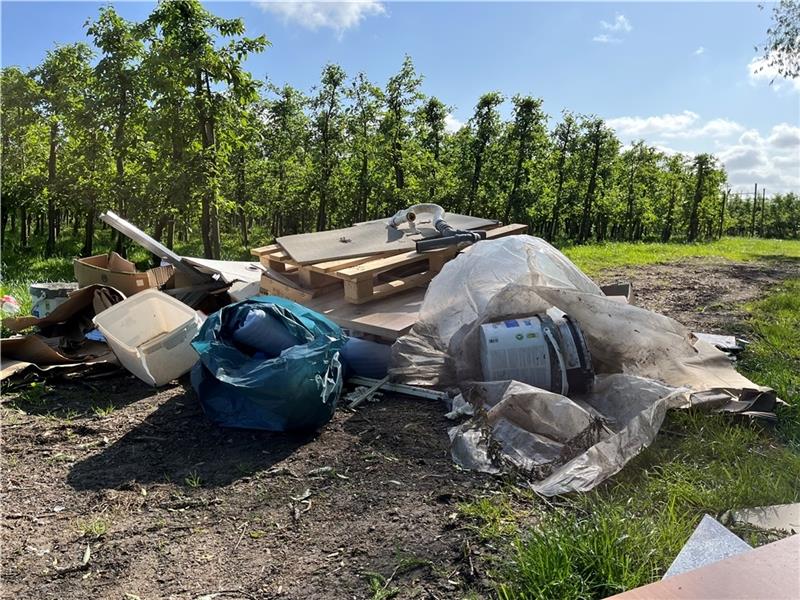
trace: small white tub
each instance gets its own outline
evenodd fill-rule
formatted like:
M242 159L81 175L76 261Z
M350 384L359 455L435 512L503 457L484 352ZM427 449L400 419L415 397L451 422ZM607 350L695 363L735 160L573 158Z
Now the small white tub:
M199 358L190 343L196 334L202 322L198 314L185 304L158 290L147 289L109 308L94 317L94 322L123 366L143 381L154 386L163 385L189 371Z

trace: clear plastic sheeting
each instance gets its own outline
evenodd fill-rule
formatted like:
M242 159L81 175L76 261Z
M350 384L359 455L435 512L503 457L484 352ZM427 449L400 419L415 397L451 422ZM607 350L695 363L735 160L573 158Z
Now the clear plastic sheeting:
M654 439L667 410L699 403L710 390L724 390L736 397L744 390L763 390L735 371L724 353L694 337L688 329L669 317L610 299L563 254L543 240L528 236L515 236L478 243L447 264L430 284L421 308L419 322L393 346L391 375L403 384L457 387L461 382L482 380L478 329L484 323L533 315L555 307L577 321L585 335L598 381L590 393L569 398L517 382L476 383L461 387L465 398L476 407L475 417L450 431L454 458L461 466L489 472L522 471L535 481L534 489L546 495L588 490L618 471Z
M404 382L415 385L456 385L459 381L480 379L479 326L483 323L510 317L525 316L546 311L551 305L535 291L540 288L569 289L603 297L600 288L560 252L542 240L528 236L511 236L500 239L480 242L465 251L453 261L449 261L431 283L426 293L417 324L393 346L393 366L390 373Z
M475 409L476 417L450 431L453 459L462 467L493 473L508 470L515 470L534 474L541 478L550 474L555 466L562 464L597 441L603 421L593 412L564 396L515 381L480 383L465 386L465 396Z
M655 438L667 409L684 405L689 389L666 386L652 380L621 374L600 376L592 392L572 399L519 382L495 382L467 385L467 395L477 411L476 417L450 430L453 458L459 466L489 473L518 472L537 481L532 487L539 493L549 496L575 491L587 491L620 469Z

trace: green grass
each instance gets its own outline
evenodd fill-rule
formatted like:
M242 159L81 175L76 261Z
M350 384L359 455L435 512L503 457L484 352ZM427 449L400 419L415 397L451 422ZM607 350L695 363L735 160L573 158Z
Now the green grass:
M723 258L736 261L745 261L770 258L800 258L800 240L780 240L753 238L724 238L715 242L690 244L682 243L667 244L653 243L611 243L566 247L561 250L585 272L591 276L606 268L672 262L691 257Z
M21 305L20 315L30 314L31 306L29 287L32 283L66 281L74 281L73 258L78 255L82 245L82 238L77 239L65 234L58 242L55 257L43 259L44 237L36 236L31 238L30 247L22 249L13 235L8 235L3 239L2 254L2 269L0 273L0 295L13 295ZM222 238L222 258L228 260L251 260L249 249L242 246L238 234L225 234ZM135 263L140 270L146 270L151 266L149 253L144 249L132 243L128 246L128 259ZM203 255L202 245L199 239L189 242L176 242L175 251L181 255L199 257ZM101 230L97 234L94 247L94 254L102 254L114 249L110 230ZM268 237L257 227L250 237L252 246L266 245Z
M78 533L83 537L93 539L99 539L107 533L109 528L109 522L103 519L95 519L90 521L78 521L77 526Z
M202 487L203 483L202 479L196 471L191 471L184 479L184 483L189 487L195 489Z
M789 280L765 299L747 306L751 315L750 324L754 341L748 349L739 369L754 382L772 387L789 405L779 411L779 431L796 450L800 450L800 280Z
M753 341L740 364L740 369L758 383L774 387L789 406L779 411L780 423L776 430L718 415L689 411L671 412L654 444L633 460L621 473L590 493L558 499L555 503L536 502L538 517L534 527L525 527L532 508L512 506L511 495L481 499L461 507L460 515L469 522L479 539L489 539L500 548L491 568L498 596L504 600L558 598L569 599L600 598L659 579L705 513L719 518L730 509L800 501L800 417L800 280L792 280L748 307ZM739 527L733 529L753 546L775 539L775 533Z

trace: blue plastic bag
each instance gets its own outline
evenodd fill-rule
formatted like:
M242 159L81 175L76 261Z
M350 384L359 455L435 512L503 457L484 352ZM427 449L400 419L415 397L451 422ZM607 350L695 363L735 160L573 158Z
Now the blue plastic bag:
M208 417L220 426L278 431L314 430L328 422L334 413L342 387L342 370L339 354L346 340L340 328L324 316L291 301L271 296L258 296L225 307L208 317L192 343L200 358L191 373L191 382ZM247 322L251 326L254 319L246 320L250 312L263 310L284 330L279 333L284 339L287 332L297 340L296 344L282 350L279 356L270 358L260 352L250 353L250 347L236 343L236 332Z

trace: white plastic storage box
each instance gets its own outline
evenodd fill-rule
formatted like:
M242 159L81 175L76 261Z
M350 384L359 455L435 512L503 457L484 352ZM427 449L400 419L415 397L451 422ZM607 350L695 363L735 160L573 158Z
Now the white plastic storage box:
M202 321L197 313L190 307L160 291L147 289L103 311L94 318L94 322L123 366L146 383L156 386L163 385L189 371L199 358L190 343L196 334Z

